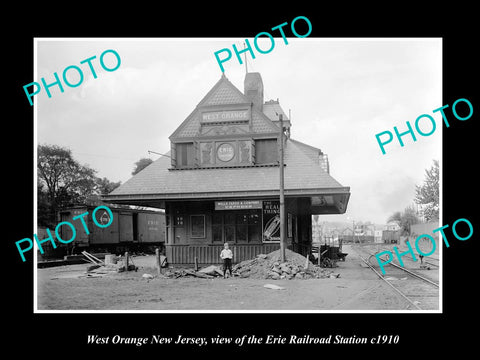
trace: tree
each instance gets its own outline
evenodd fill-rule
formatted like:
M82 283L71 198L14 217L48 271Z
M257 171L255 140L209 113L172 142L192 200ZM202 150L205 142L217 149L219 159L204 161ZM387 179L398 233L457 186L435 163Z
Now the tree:
M132 175L136 175L138 173L153 162L153 160L149 158L141 158L140 160L135 163L135 167L133 171L132 170Z
M54 145L39 145L38 149L37 174L38 179L37 184L37 217L39 225L51 228L56 222L56 214L59 209L76 204L87 204L89 200L93 197L109 193L119 186L121 182L112 182L105 178L100 178L96 176L96 170L84 165L79 164L73 157L70 149Z
M53 222L55 219L55 213L51 213L51 207L49 197L44 185L37 181L37 221L40 226L44 226L50 228L55 226Z
M73 159L70 149L54 145L39 145L37 167L38 187L37 192L39 203L43 207L38 209L40 213L40 210L46 211L47 216L42 215L41 219L46 223L55 223L55 213L62 207L77 203L84 203L87 197L97 191L97 179L95 175L96 171L86 166L80 164Z
M103 194L107 194L111 192L116 188L120 186L121 182L120 181L116 182L112 182L110 181L105 177L103 178L97 178L97 188L99 193L103 195Z
M420 221L413 206L407 206L403 212L398 211L393 214L388 218L387 222L395 222L399 225L400 229L400 235L410 235L410 231L411 225L415 224L420 222Z
M423 215L426 221L437 220L439 219L439 160L433 160L433 164L431 168L425 170L426 174L424 182L421 186L416 185L416 194L414 200L416 204L422 205L423 211Z
M77 171L77 179L72 185L73 187L69 193L70 197L71 197L70 202L72 203L79 204L84 203L88 196L92 194L98 193L98 179L95 175L97 171L86 166L79 165Z

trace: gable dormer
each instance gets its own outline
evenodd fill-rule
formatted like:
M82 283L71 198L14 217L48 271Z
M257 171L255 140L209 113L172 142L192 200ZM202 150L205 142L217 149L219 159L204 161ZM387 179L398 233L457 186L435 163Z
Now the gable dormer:
M261 111L263 100L263 84L259 73L247 73L245 80L245 95L239 90L222 74L220 79L198 104L194 110L176 130L170 137L171 143L172 169L193 169L206 168L278 165L277 141L280 129L272 120ZM255 93L251 92L256 89Z

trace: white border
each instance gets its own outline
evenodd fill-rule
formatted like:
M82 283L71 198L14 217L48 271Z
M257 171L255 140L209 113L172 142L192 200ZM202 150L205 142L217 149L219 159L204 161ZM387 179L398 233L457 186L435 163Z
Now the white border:
M38 247L35 240L33 248L34 281L33 288L34 292L33 307L33 313L105 313L109 314L114 313L124 314L129 313L147 314L162 313L210 314L215 313L230 314L234 313L243 314L247 313L254 314L313 314L336 313L350 313L369 314L373 313L388 314L404 313L408 314L431 313L438 314L443 313L443 246L440 246L441 235L439 238L439 257L440 261L439 272L439 310L38 310L37 281L37 255ZM34 46L34 79L38 79L37 64L38 57L37 48L38 41L151 41L213 41L217 40L222 41L244 41L240 38L134 38L33 38ZM442 54L444 49L443 38L439 37L405 38L406 37L382 38L300 38L292 38L288 37L288 41L346 41L422 41L426 39L441 39ZM33 109L34 117L34 163L33 174L34 192L34 232L37 232L37 120L37 102L34 101ZM440 137L442 155L439 160L440 170L440 198L439 225L443 226L442 217L443 219L443 178L442 174L443 166L443 126L440 127L441 132ZM443 70L443 56L441 59ZM442 105L444 99L442 93Z

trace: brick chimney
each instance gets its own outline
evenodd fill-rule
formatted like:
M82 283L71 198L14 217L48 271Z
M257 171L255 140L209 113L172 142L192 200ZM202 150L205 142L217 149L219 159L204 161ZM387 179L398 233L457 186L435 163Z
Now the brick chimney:
M258 110L263 111L264 96L263 91L263 82L260 73L256 72L252 72L246 74L244 82L244 92L245 96L249 99Z

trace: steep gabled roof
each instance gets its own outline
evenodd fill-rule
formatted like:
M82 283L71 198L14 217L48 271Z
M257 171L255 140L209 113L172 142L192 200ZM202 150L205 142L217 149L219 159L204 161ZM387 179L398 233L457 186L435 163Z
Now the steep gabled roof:
M169 138L172 139L184 137L192 137L197 136L200 128L201 110L210 109L217 107L221 108L224 105L240 105L251 106L251 101L222 74L221 78L203 98L192 112L180 125ZM254 107L252 107L252 131L256 133L278 133L279 129L266 115Z
M324 154L323 153L320 149L304 143L293 139L290 139L292 143L294 143L304 154L308 156L314 161L318 164L319 164L319 156Z
M252 131L256 133L279 133L279 127L273 122L263 113L254 107L252 109Z
M275 121L279 119L279 115L281 114L283 115L283 119L284 121L288 121L289 119L280 105L278 101L272 100L270 100L265 102L263 106L263 113L273 121Z
M239 103L250 103L251 101L237 88L232 84L223 73L220 79L198 104L197 107L217 105L227 105Z
M169 157L161 157L105 197L110 200L125 198L131 199L140 198L144 195L150 195L156 199L209 197L220 196L230 196L236 193L243 192L247 195L253 196L271 192L278 191L279 185L278 166L270 167L250 167L213 169L179 170L169 170L171 164ZM343 186L326 172L293 141L287 140L285 151L285 192L293 194L342 193L349 193L349 188Z

